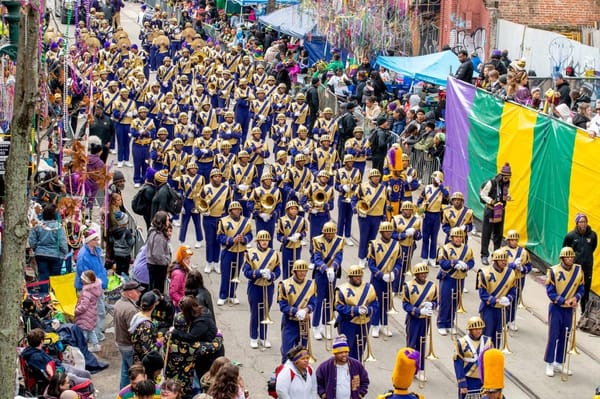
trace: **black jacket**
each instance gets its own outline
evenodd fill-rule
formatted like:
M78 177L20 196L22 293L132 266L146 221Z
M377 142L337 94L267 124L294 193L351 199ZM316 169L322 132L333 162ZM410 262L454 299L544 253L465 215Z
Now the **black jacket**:
M576 228L566 235L563 241L563 247L572 247L576 254L575 263L581 265L587 278L591 277L591 273L593 265L593 254L597 246L597 235L588 224L586 231L581 235Z
M156 189L156 193L154 195L152 199L151 213L152 217L160 210L166 211L167 207L167 204L169 200L169 188L167 182Z
M562 83L557 86L557 91L558 91L560 95L559 104L565 103L570 109L571 107L571 103L572 101L570 95L570 86L567 81L563 81Z
M468 58L463 62L462 62L455 74L455 78L462 81L469 83L472 83L472 80L474 68L470 58Z
M318 88L314 86L312 86L307 90L306 95L306 102L308 105L310 109L311 115L315 115L318 113L319 107L319 101Z
M215 339L217 332L217 328L215 323L210 316L209 312L205 311L199 316L194 319L189 327L188 331L184 331L177 329L173 330L173 337L179 340L191 343L196 342L208 342Z

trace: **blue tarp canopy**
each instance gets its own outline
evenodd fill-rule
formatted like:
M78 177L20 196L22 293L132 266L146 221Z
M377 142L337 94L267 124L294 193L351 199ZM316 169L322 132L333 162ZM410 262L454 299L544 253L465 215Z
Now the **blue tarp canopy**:
M299 5L294 5L273 12L269 14L259 17L258 19L261 24L271 27L272 29L287 35L300 39L304 38L309 33L316 33L316 20L313 16L313 11L304 9L301 9Z
M256 6L265 5L265 7L268 1L269 0L233 0L233 2L242 6ZM276 4L279 5L292 5L299 4L301 0L276 0Z
M416 80L420 80L442 86L446 86L447 82L447 76L455 73L460 65L456 54L449 50L441 52L427 55L411 57L403 57L377 56L377 64L402 75L410 77Z

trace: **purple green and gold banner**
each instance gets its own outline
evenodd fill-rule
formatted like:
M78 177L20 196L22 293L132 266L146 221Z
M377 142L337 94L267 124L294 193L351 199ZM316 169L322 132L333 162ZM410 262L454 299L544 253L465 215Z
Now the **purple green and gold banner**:
M479 200L479 191L482 183L496 175L504 163L510 163L512 170L510 193L512 200L507 204L504 230L515 229L520 232L521 242L531 251L550 264L556 264L564 236L575 227L574 217L579 212L585 213L592 228L600 229L600 140L589 138L587 134L575 127L524 107L498 99L487 92L449 77L446 110L446 151L443 167L446 182L453 191L460 191L465 194L466 204L473 209L476 216L481 219L484 207ZM595 293L600 294L600 273L595 273L592 288ZM600 262L600 247L595 252L595 270Z

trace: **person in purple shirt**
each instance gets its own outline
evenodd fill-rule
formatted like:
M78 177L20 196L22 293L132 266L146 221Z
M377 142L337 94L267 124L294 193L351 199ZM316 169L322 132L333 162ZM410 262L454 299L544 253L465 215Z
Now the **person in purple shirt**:
M338 336L333 340L332 347L333 356L319 365L316 371L317 385L318 396L323 399L334 399L338 398L359 399L366 397L370 381L367 371L361 362L349 356L349 348L346 336L342 334ZM342 388L344 392L336 392Z

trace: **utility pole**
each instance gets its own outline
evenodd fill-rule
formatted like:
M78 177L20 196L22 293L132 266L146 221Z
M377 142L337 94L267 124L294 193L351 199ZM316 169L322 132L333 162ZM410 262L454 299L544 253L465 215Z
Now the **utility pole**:
M40 22L40 0L26 0L22 3L10 2L20 4L20 8L15 8L18 17L20 13L18 36L16 76L14 98L14 112L10 127L11 145L5 174L6 186L4 224L4 233L2 241L2 256L0 260L0 296L1 300L0 313L0 385L0 398L10 398L15 396L15 388L17 361L15 348L22 334L19 329L20 310L22 298L23 276L25 253L29 230L27 216L28 202L28 175L30 148L30 138L39 97L39 62L38 49ZM11 36L11 41L17 39Z

